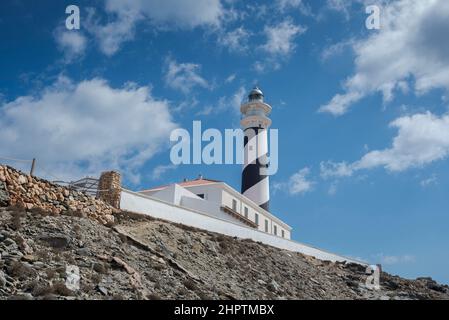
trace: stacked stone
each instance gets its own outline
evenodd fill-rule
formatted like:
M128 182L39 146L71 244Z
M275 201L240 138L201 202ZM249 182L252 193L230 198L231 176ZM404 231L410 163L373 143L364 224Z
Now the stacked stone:
M116 209L103 201L90 196L84 193L54 184L42 179L39 179L22 173L8 166L0 166L0 206L15 205L21 205L30 210L34 208L39 208L57 215L67 213L76 213L82 216L96 220L105 225L110 225L114 223L114 214Z
M99 181L97 197L105 202L115 208L120 208L121 186L121 178L120 173L113 171L109 171L107 172L103 172L101 176Z

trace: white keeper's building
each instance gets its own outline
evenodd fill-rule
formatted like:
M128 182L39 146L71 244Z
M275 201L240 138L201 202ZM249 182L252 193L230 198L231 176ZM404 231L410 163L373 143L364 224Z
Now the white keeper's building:
M280 237L287 239L291 239L291 232L292 228L287 224L246 197L225 183L220 181L206 179L200 176L198 179L159 187L148 190L140 191L141 194L165 201L179 206L195 210L207 215L255 229Z

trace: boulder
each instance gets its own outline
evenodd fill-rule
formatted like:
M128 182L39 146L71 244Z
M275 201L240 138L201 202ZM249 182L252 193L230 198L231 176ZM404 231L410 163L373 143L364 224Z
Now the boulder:
M20 175L17 180L17 181L20 185L24 185L24 184L28 183L28 181L27 177L26 177L22 175Z
M273 292L277 292L280 291L281 288L279 284L274 280L272 280L268 286L268 289Z
M108 292L106 288L102 286L98 285L96 288L98 291L99 292L103 295L106 296L108 295Z

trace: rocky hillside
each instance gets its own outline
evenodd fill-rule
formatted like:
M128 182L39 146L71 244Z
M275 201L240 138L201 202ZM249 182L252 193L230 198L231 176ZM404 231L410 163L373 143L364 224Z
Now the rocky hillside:
M247 240L241 240L135 215L120 213L116 215L115 224L106 226L91 219L47 212L38 208L9 207L0 209L0 299L449 299L449 288L438 284L429 278L407 280L384 273L381 278L381 291L370 291L364 285L366 277L364 268L357 265L347 265L324 262L299 254L277 249ZM79 290L69 290L66 285L66 269L67 265L78 266L81 277Z

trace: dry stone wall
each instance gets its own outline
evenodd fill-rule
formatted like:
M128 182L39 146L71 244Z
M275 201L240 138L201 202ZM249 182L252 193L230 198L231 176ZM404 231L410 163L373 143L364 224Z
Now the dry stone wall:
M55 215L72 213L96 220L105 225L112 225L114 222L114 213L118 210L101 200L95 198L84 193L51 183L51 182L28 175L16 170L12 167L0 165L0 206L12 206L16 205L23 206L27 209L40 208Z

